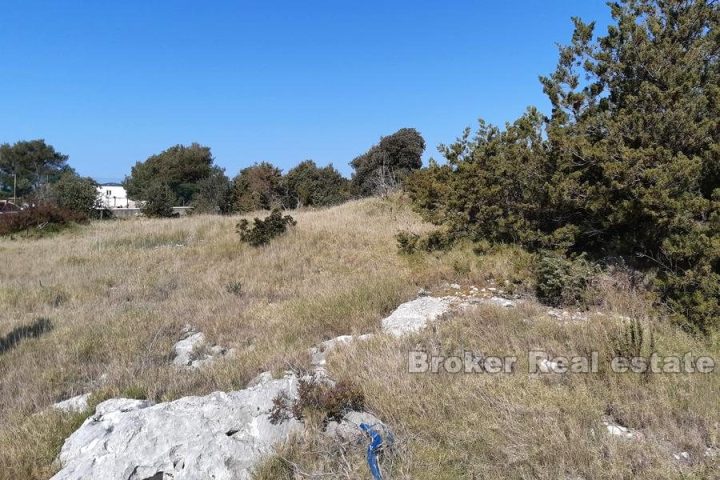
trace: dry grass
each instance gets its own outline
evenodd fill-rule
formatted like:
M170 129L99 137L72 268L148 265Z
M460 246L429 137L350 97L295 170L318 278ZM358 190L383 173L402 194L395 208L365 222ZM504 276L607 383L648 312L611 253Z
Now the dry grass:
M329 356L329 369L335 376L349 376L363 389L369 409L396 428L397 443L394 455L386 460L385 469L390 478L401 479L675 479L719 479L720 459L704 456L708 446L720 446L720 411L717 398L720 381L718 374L616 374L607 369L612 353L612 339L623 332L623 322L608 314L590 316L589 321L562 323L542 315L546 310L531 302L515 310L486 307L467 312L409 338L397 339L382 337L354 344ZM464 351L490 355L519 357L513 375L408 373L408 351L419 350L453 356ZM346 474L345 457L362 463L363 445L347 448L343 456L321 454L331 448L326 443L305 441L286 447L282 457L306 472L333 471L338 478L366 478L357 474ZM529 375L528 350L539 349L554 355L590 355L593 350L599 353L600 370L599 374ZM653 328L657 351L665 355L689 353L718 357L720 350L717 339L703 340L688 337L669 324L647 317L641 319L646 329ZM638 441L609 436L601 422L604 417L641 432L645 439ZM628 296L616 291L614 295L616 304L635 304ZM674 460L673 453L689 452L690 462Z
M0 239L3 266L0 270L0 338L41 318L49 318L53 328L35 338L22 339L0 356L0 479L46 478L53 468L48 464L76 421L32 416L59 400L94 390L96 402L114 395L145 397L164 402L185 395L241 388L261 370L278 371L305 361L307 347L337 335L378 330L380 318L417 291L411 266L396 254L395 234L402 229L427 229L402 201L393 200L364 200L325 210L292 212L299 225L266 247L253 248L241 243L234 228L240 217L199 216L164 220L154 219L102 222L54 236L35 240ZM209 341L236 349L237 355L200 372L179 372L170 365L171 348L186 323L204 332ZM447 280L456 278L450 269Z
M401 230L420 232L428 230L402 200L370 199L325 210L292 212L299 224L286 235L259 249L242 244L234 230L239 218L201 216L176 219L99 222L49 238L33 240L0 239L0 338L45 317L53 327L32 338L22 338L0 355L0 479L46 479L57 468L51 463L64 439L84 416L43 413L56 401L93 390L93 404L116 394L166 401L185 395L241 388L258 372L305 364L307 347L337 335L378 331L380 319L422 287L434 289L445 281L484 286L493 283L522 293L528 291L529 256L511 246L477 257L467 245L446 253L398 256L394 235ZM489 309L468 313L410 339L394 340L382 337L331 356L329 365L336 376L358 382L372 409L396 429L399 447L386 463L395 479L492 478L679 478L712 478L709 458L683 467L669 459L668 452L686 450L695 455L704 445L718 445L717 377L671 376L644 381L633 376L577 376L564 380L530 378L526 375L495 377L479 375L407 375L407 350L417 345L449 352L460 347L491 353L517 352L537 346L559 353L605 348L615 323L601 316L579 326L538 319L540 311L532 305L512 312ZM305 472L323 470L341 478L367 478L360 446L340 448L321 439L317 426L281 451ZM205 333L210 342L236 349L237 355L197 372L179 371L170 365L171 348L186 323ZM672 327L653 320L660 348L719 353L717 346L683 336ZM603 435L599 420L605 414L646 433L646 442L632 445ZM608 309L651 317L647 301L605 285ZM288 463L274 457L258 475L262 478L286 478Z

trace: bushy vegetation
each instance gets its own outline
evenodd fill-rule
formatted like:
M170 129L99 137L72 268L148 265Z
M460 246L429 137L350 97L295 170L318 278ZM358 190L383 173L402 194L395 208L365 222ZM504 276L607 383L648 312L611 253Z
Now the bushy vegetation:
M402 182L411 171L418 169L422 166L422 155L425 149L425 141L418 131L412 128L403 128L392 134L381 138L379 143L373 146L365 153L352 160L351 165L354 170L352 177L352 186L355 194L361 196L368 196L388 193L399 188Z
M88 218L86 215L77 211L61 208L52 204L44 203L36 206L27 208L16 213L0 215L0 235L21 234L33 236L56 232L65 228L71 225L85 222Z
M71 173L65 173L57 182L52 185L51 198L58 207L91 216L95 213L96 209L99 205L97 183L92 179L88 177L81 177Z
M399 232L395 237L398 245L399 252L403 254L413 254L417 252L429 252L449 249L453 244L454 238L446 232L436 230L423 235L416 234L411 232L403 231Z
M362 390L352 382L345 380L332 384L325 383L314 379L301 379L299 382L297 399L291 402L284 394L273 399L273 407L270 414L271 423L279 423L292 417L301 420L308 415L317 416L323 424L332 421L341 421L344 415L350 411L360 411L364 408L365 398Z
M194 143L189 146L177 145L169 148L158 154L150 156L147 160L135 164L132 168L130 176L125 178L124 185L130 197L137 200L150 200L159 184L167 186L173 195L172 201L174 205L189 205L200 188L200 182L213 175L213 157L209 147Z
M282 173L280 169L267 162L263 162L243 169L239 173L233 181L233 209L237 212L244 213L256 210L268 210L281 207L283 198Z
M249 222L245 219L241 220L236 227L242 241L256 247L267 244L274 238L285 233L288 227L296 225L296 221L289 215L283 216L279 209L274 209L271 214L264 219L255 218L251 227Z
M164 183L151 183L145 190L145 195L147 199L142 205L141 210L144 215L148 217L171 217L175 216L173 208L175 197L170 187Z
M338 204L349 199L349 181L342 176L332 165L320 168L311 160L306 160L287 172L283 179L283 183L286 199L285 203L287 208L310 207L323 207Z
M503 129L481 122L474 136L468 128L454 144L439 146L448 163L414 173L406 186L419 209L434 223L445 225L459 237L518 243L534 251L547 249L571 256L585 251L592 258L620 257L636 268L653 273L654 283L675 319L690 329L705 332L720 325L720 170L718 156L720 141L720 104L717 100L720 71L717 49L720 14L717 4L703 1L670 2L622 1L611 5L614 22L603 37L594 35L594 26L577 19L571 45L560 48L560 59L556 71L540 80L553 106L549 119L532 107L520 118Z
M540 254L535 266L535 285L537 298L547 304L555 306L586 306L591 303L589 288L593 279L599 272L599 268L587 260L584 255L572 258L552 253L545 252Z

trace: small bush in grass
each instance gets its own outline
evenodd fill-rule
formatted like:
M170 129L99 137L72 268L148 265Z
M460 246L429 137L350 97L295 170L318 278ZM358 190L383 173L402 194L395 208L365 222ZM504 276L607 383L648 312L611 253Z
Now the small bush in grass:
M399 232L395 237L398 244L398 249L400 253L409 255L419 251L430 252L442 250L447 250L451 248L454 242L454 238L446 232L440 230L436 230L424 235L420 235L405 231Z
M22 210L16 213L0 215L0 235L7 235L19 233L34 234L42 234L56 232L73 224L87 222L87 217L85 214L67 209L61 208L51 204L40 204L40 205Z
M274 238L286 232L288 227L296 225L296 222L292 216L288 215L283 216L279 209L274 209L270 215L264 219L255 218L251 228L248 221L244 219L236 226L242 241L248 243L253 246L259 246L267 244Z
M633 319L623 324L618 330L611 334L610 342L614 356L629 358L640 357L646 354L649 355L653 353L655 349L655 342L653 330L646 330L639 320Z
M292 417L301 420L312 411L320 413L325 423L332 421L340 421L347 412L360 410L364 408L365 401L364 394L360 388L351 382L347 381L340 381L333 385L311 380L300 380L298 388L298 398L292 402L285 394L278 395L273 401L270 417L271 422L280 423Z
M594 278L599 272L599 268L588 261L582 255L574 259L569 259L562 255L550 253L540 254L535 267L536 295L541 302L554 306L584 306L588 304L589 300L588 288Z
M231 294L238 296L242 296L242 283L238 281L234 281L229 283L226 285L226 291Z

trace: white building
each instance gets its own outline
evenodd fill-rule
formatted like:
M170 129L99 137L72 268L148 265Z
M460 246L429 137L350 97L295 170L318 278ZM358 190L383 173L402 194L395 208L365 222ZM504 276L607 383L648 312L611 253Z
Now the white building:
M100 201L103 207L110 209L121 208L136 208L136 203L128 198L125 188L119 184L115 183L107 183L109 184L104 184L97 187Z

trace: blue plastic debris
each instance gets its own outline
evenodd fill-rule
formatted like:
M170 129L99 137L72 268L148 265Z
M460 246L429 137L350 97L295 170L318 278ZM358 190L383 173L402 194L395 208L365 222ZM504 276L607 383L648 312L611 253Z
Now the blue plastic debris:
M378 454L383 445L383 440L381 435L371 426L365 423L361 423L360 428L370 436L371 441L367 449L367 460L369 468L374 480L382 480L382 476L378 462Z

